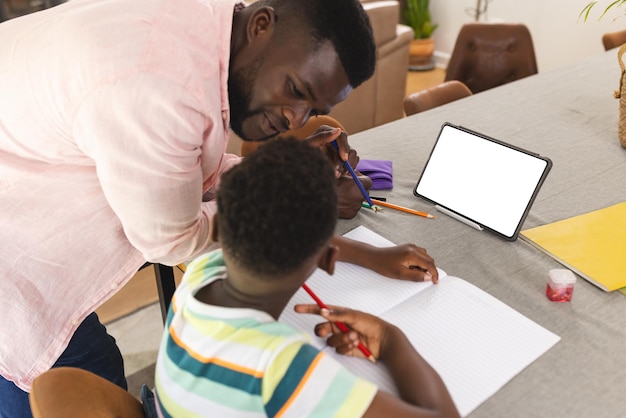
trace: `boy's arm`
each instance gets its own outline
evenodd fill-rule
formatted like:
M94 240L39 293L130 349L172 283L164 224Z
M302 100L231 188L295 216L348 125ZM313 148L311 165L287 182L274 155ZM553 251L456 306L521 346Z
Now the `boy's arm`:
M313 304L300 304L295 307L296 313L319 314L328 322L316 325L315 334L326 339L327 344L341 354L363 357L359 350L355 349L357 342L361 341L367 346L372 354L386 365L399 392L399 397L380 391L376 394L364 416L368 418L389 417L439 417L459 418L459 414L444 383L438 374L421 356L399 328L372 315L361 312L334 306L324 310ZM336 328L335 322L342 322L353 331L345 334Z
M429 281L438 282L438 273L433 258L428 255L425 249L412 244L406 244L389 247L377 247L358 241L335 235L332 244L339 248L339 261L353 263L372 270L387 277L413 281Z
M441 378L413 347L401 330L390 324L387 329L387 336L381 350L381 358L387 366L399 392L400 399L388 393L379 391L373 400L363 418L387 417L391 416L400 418L405 417L459 417L458 412L450 395Z

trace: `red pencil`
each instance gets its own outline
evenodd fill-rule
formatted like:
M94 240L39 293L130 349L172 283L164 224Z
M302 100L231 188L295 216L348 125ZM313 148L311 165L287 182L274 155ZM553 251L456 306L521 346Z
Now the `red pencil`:
M306 283L303 283L302 286L305 291L311 296L320 308L329 309L314 292L310 289ZM371 362L376 363L376 359L375 358L364 344L360 340L357 345L359 349ZM344 323L337 321L335 323L340 330L345 333L350 331L348 327Z

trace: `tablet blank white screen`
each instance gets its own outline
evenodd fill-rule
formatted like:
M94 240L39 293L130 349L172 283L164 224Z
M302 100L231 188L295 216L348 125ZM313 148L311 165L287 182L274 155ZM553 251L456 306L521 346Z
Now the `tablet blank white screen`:
M416 188L418 194L508 237L513 236L530 201L548 163L542 159L450 126L444 125L431 156Z

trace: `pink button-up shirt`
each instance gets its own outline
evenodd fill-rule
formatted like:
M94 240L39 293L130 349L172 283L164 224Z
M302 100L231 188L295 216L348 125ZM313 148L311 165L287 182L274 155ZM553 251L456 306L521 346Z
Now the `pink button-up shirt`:
M203 193L211 194L217 186L219 175L238 161L238 157L224 153L228 137L229 112L227 83L234 0L73 0L49 10L8 21L0 25L0 310L0 373L27 391L33 378L50 367L63 351L77 326L86 316L124 285L146 260L172 265L192 258L210 247L209 220L215 210L214 202L201 203Z

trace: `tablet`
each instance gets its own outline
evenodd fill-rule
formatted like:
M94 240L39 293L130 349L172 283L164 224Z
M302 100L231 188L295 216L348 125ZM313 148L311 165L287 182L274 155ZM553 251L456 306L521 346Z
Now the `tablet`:
M553 165L550 159L473 131L446 122L442 126L439 135L421 175L413 191L414 195L434 203L437 209L475 228L488 230L509 241L516 240L523 223L540 188Z

